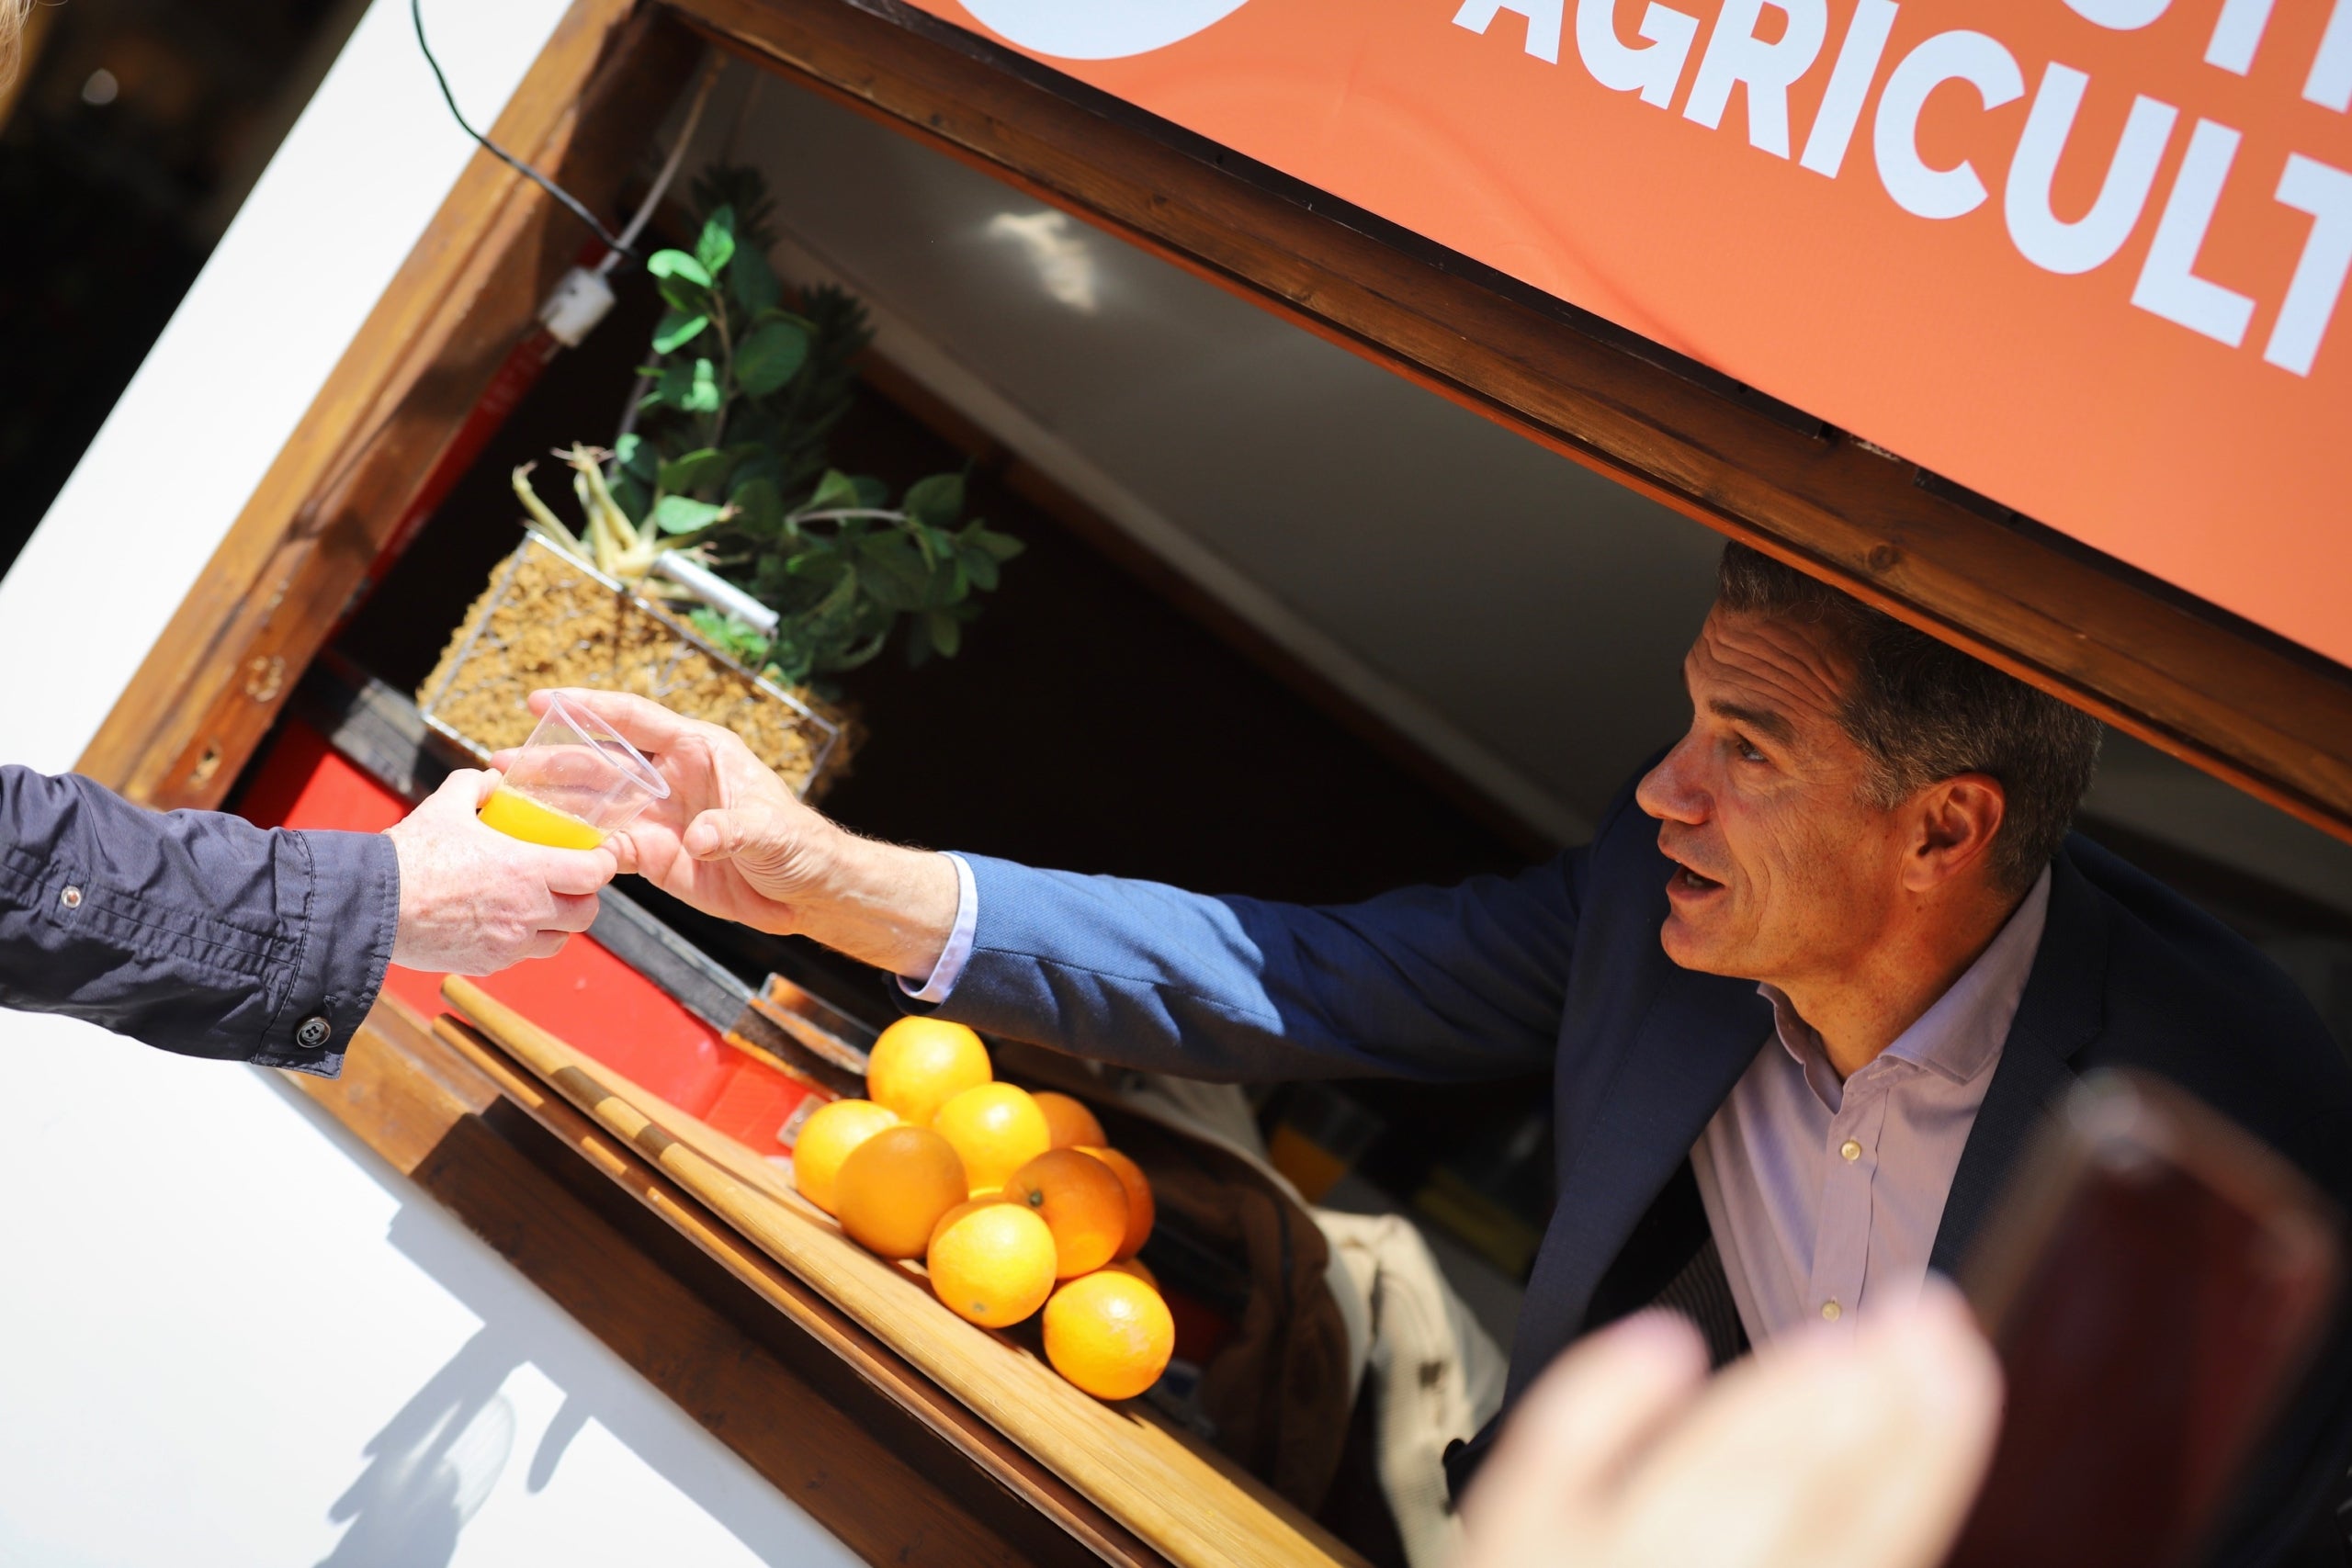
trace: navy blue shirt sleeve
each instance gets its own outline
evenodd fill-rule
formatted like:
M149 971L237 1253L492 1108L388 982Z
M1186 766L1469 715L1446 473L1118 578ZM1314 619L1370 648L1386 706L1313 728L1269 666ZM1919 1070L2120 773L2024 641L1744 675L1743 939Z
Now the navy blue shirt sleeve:
M168 1051L332 1075L379 990L397 930L400 878L392 842L378 834L260 829L235 816L208 812L148 813L82 776L52 777L8 765L0 769L0 1007L74 1015Z

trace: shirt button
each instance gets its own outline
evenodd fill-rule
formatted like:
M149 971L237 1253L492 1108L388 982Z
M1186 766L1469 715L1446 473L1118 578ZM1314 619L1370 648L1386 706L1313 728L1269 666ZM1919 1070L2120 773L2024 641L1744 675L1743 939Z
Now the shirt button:
M326 1044L332 1034L332 1025L325 1017L315 1015L301 1021L295 1031L295 1039L298 1044L306 1049L316 1050Z
M1825 1302L1820 1310L1820 1315L1825 1321L1836 1322L1842 1316L1842 1310L1839 1303L1833 1299Z
M1844 1160L1850 1163L1858 1160L1863 1151L1861 1146L1858 1141L1849 1139L1840 1145L1839 1152Z
M69 910L78 908L83 901L83 892L78 886L69 886L63 889L60 896L60 903Z

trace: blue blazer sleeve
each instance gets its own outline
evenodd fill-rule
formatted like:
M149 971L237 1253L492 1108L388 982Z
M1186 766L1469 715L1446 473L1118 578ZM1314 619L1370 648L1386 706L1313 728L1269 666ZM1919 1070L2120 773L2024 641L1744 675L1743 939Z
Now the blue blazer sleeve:
M1344 908L1312 908L1193 894L1155 883L1037 870L969 855L978 897L974 951L938 1014L977 1028L1137 1068L1221 1081L1377 1075L1439 1080L1489 1077L1549 1068L1557 1038L1587 857L1578 850L1514 876L1482 876L1451 888L1410 888Z
M397 858L390 841L377 834L266 830L233 816L209 812L148 813L81 776L51 777L14 766L0 767L0 1007L72 1014L172 1052L332 1074L379 991L396 932L399 901Z

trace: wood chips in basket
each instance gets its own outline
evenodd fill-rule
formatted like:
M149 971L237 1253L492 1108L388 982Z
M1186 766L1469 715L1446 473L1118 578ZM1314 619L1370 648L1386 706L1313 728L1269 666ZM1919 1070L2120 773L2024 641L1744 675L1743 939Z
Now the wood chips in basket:
M577 685L644 694L684 715L729 728L800 795L811 799L843 769L852 740L845 723L805 690L779 688L710 649L682 622L608 581L560 550L533 536L494 571L489 587L471 605L416 697L424 716L482 757L526 741L536 723L525 702L531 690Z

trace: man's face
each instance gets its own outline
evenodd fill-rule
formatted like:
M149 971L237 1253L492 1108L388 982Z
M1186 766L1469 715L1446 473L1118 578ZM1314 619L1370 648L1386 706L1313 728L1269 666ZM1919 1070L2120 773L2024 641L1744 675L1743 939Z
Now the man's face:
M1856 959L1885 928L1898 897L1905 839L1898 813L1875 807L1865 796L1867 756L1838 723L1838 711L1856 671L1817 626L1727 611L1712 611L1684 664L1694 711L1690 730L1638 786L1638 805L1660 822L1660 850L1679 867L1668 883L1670 912L1660 935L1668 957L1686 968L1781 984L1849 973Z

